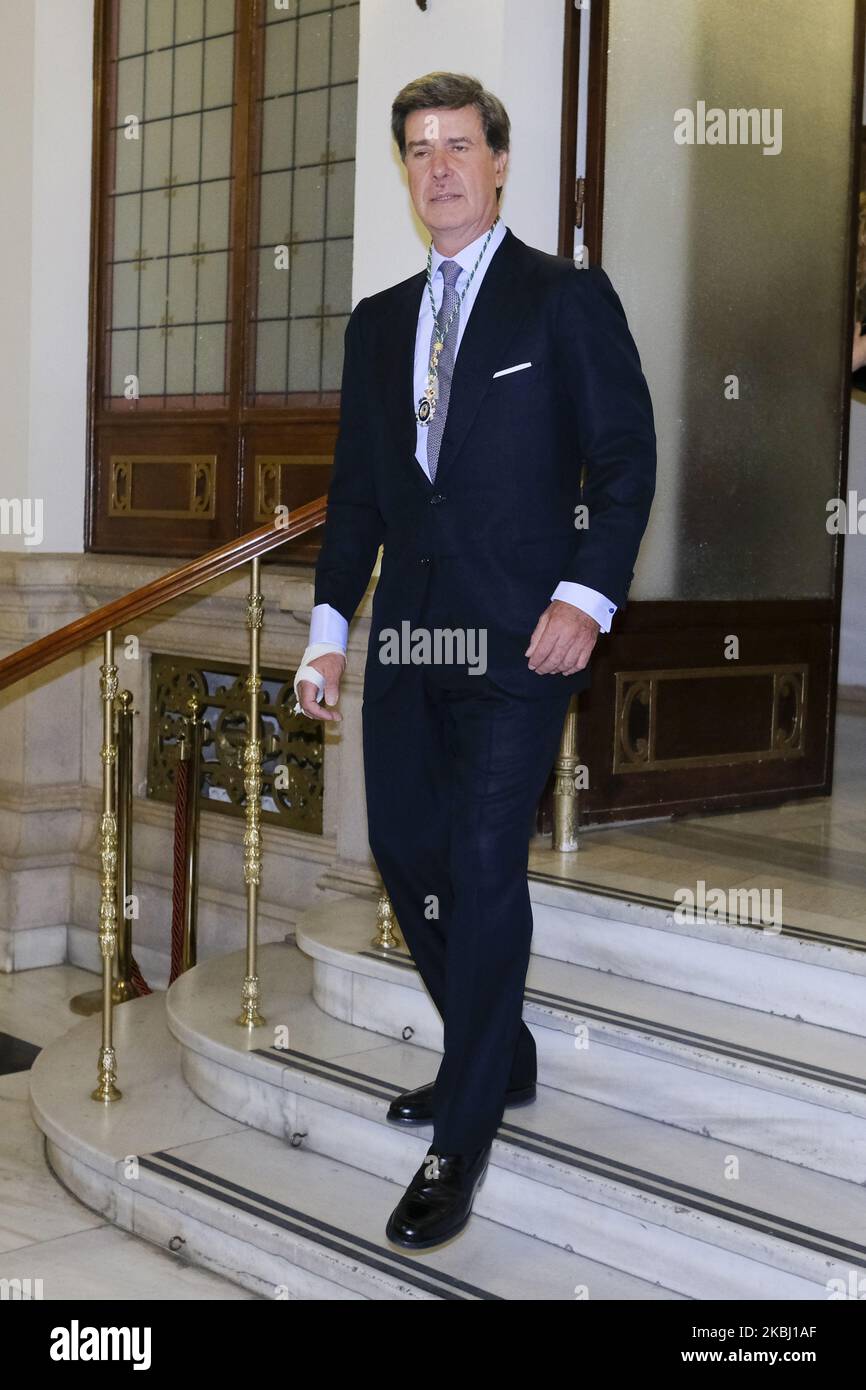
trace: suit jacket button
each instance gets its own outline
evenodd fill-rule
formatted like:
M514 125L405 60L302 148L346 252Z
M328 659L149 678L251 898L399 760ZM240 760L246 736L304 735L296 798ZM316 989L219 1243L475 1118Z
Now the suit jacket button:
M431 557L427 556L423 556L425 557L421 557L420 563L423 565L429 565L431 562Z
M438 493L436 493L431 496L430 501L430 505L437 505L445 501L445 496Z

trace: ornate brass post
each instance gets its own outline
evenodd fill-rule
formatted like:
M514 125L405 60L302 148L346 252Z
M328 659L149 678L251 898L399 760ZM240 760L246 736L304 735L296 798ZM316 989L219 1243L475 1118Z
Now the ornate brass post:
M259 1011L259 982L257 974L257 906L261 867L261 771L262 745L259 735L259 703L261 687L260 664L260 639L263 620L263 599L260 590L260 560L257 556L251 563L247 624L249 631L249 673L246 684L249 700L248 734L244 752L244 779L246 822L244 841L244 877L247 893L247 948L246 971L242 992L242 1008L236 1022L245 1027L262 1026L266 1021Z
M575 781L578 764L577 739L577 695L572 695L564 723L558 754L554 769L553 820L552 849L556 852L569 852L579 849L577 829L577 792Z
M122 1093L116 1086L116 1056L113 1044L113 968L117 945L118 836L115 803L115 768L117 752L114 725L114 704L118 690L118 671L114 661L114 632L110 630L104 634L104 656L100 671L100 688L103 711L103 739L101 753L103 768L103 806L100 824L101 893L99 915L99 942L103 968L102 1036L98 1065L98 1082L90 1098L106 1104L119 1099Z
M117 977L113 983L112 998L115 1005L140 997L133 981L132 932L131 921L126 918L124 908L132 889L132 714L132 693L124 690L116 699L116 780L115 784L118 852L117 893L119 928L117 959ZM103 1008L103 991L101 987L75 996L70 1001L70 1009L77 1014L89 1017Z
M132 924L124 909L132 891L132 764L133 743L132 730L133 711L132 707L133 697L131 691L123 690L117 700L117 784L118 870L118 910L120 921L118 941L117 976L113 992L114 1003L121 1003L139 996L132 982Z
M188 702L187 735L185 739L185 753L189 760L189 774L187 799L185 892L182 955L182 968L185 972L197 963L197 910L199 811L199 790L203 736L202 722L199 717L201 703L194 695Z
M403 948L404 943L397 929L397 922L387 891L383 888L377 904L376 924L377 930L370 944L373 949L382 952L387 952Z

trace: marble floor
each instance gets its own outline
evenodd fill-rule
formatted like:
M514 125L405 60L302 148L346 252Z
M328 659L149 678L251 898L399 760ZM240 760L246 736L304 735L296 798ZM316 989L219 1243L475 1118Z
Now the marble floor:
M530 850L530 876L631 894L663 904L671 904L676 889L694 886L698 880L722 889L754 887L781 890L782 918L786 925L866 944L866 710L849 708L838 713L833 796L801 800L776 808L589 829L581 834L579 851L554 855L547 838L539 837Z
M68 1007L70 997L95 985L94 975L70 966L59 966L0 976L0 1279L40 1280L44 1300L252 1300L257 1296L220 1277L188 1264L150 1244L118 1229L86 1207L63 1188L46 1163L43 1136L30 1115L28 1089L28 1069L39 1049L81 1021Z

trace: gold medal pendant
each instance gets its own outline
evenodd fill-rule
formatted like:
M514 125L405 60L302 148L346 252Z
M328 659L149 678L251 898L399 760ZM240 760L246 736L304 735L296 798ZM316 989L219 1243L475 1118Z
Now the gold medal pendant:
M419 399L416 418L420 424L427 426L435 413L438 393L436 388L437 384L437 379L432 367L428 373L428 380L424 395Z
M428 368L427 386L423 396L419 399L416 411L416 419L420 425L428 425L436 413L438 397L438 363L444 347L446 335L454 322L466 293L484 254L500 218L498 214L491 226L464 288L447 321L443 324L436 306L433 293L431 272L433 248L432 240L428 249L426 276L427 286L436 337L433 341Z

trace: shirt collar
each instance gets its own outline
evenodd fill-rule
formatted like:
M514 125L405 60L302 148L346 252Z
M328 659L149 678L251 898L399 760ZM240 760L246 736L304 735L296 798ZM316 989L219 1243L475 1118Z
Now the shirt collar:
M431 268L431 280L434 279L443 261L448 260L456 261L466 271L471 273L489 231L489 228L474 241L452 256L447 256L439 253L434 245L432 249ZM479 268L479 272L484 264L493 254L506 234L507 229L501 218L492 235L483 260Z

